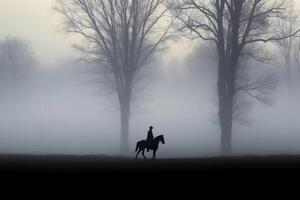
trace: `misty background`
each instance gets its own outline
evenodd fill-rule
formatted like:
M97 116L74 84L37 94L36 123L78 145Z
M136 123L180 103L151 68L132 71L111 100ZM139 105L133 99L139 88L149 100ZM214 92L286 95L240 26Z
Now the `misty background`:
M89 71L90 66L77 60L78 52L72 48L73 44L81 39L65 34L61 29L62 18L53 10L56 1L50 0L37 1L33 0L0 0L0 7L1 19L0 43L9 38L17 38L23 41L30 47L34 60L33 65L25 79L21 83L11 84L9 80L2 84L0 103L0 153L8 154L12 153L27 154L103 154L114 155L119 153L120 124L118 104L115 94L104 95L102 89L93 81L95 77ZM184 39L169 42L169 48L155 57L155 61L150 64L154 72L152 81L133 103L130 125L130 146L133 151L136 141L145 139L149 125L154 125L154 135L165 134L166 145L162 145L159 150L159 156L173 157L204 156L219 155L220 133L216 120L217 114L216 73L214 61L210 51L204 44ZM300 77L296 76L293 90L298 91L291 94L284 80L284 66L279 61L271 66L279 76L281 81L273 95L275 100L271 108L255 102L248 117L250 123L246 126L240 125L234 125L233 144L234 153L245 154L300 154L300 104Z

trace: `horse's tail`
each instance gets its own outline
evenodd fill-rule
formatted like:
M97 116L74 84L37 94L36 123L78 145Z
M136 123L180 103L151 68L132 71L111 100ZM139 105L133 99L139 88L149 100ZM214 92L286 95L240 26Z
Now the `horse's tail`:
M136 148L135 152L137 152L139 148L138 144L140 143L138 143L136 144Z

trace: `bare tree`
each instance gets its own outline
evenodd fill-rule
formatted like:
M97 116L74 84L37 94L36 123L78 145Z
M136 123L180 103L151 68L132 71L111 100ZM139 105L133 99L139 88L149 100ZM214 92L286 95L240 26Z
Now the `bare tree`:
M167 16L168 9L164 5L164 0L58 0L57 10L64 16L67 32L79 34L85 38L85 45L77 48L83 52L87 61L96 63L99 67L112 74L110 84L117 93L120 105L121 125L121 151L125 153L129 151L129 127L130 105L133 89L136 83L137 74L142 68L146 66L147 62L152 55L163 47L162 45L170 38L169 31L172 24L172 19Z
M285 65L288 84L291 93L293 86L293 77L292 77L294 64L297 64L298 57L297 52L298 48L296 47L297 45L297 38L293 37L289 37L284 39L277 42L279 44L280 50L281 53L284 61L284 65ZM289 0L286 4L287 6L284 19L278 20L278 25L280 32L280 34L283 38L285 35L289 35L293 33L299 26L299 16L296 11L295 9L295 5L294 1Z
M0 63L1 77L1 81L6 82L3 84L15 85L21 83L25 80L29 78L28 76L30 72L33 68L35 64L35 59L32 51L29 44L25 41L21 40L17 38L13 38L7 37L6 39L0 42Z
M213 44L216 50L218 57L218 96L219 118L221 133L221 147L222 153L226 155L231 154L232 128L233 122L240 115L238 111L245 107L245 103L240 102L240 95L245 94L264 103L270 103L265 95L269 93L275 82L274 76L267 76L260 78L249 76L245 76L245 64L244 59L251 59L252 61L265 63L271 60L271 55L268 51L265 43L279 41L296 35L299 30L286 35L280 35L277 27L275 23L276 20L284 18L285 10L284 1L270 0L178 0L169 2L169 6L178 20L177 28L190 38L195 39L199 38Z
M294 57L296 68L300 75L300 42L297 41L297 42L294 49Z

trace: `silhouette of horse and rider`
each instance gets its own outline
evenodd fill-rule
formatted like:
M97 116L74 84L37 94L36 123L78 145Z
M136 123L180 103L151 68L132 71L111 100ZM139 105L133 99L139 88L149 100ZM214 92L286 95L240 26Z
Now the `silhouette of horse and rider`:
M150 149L151 150L153 151L153 155L152 159L155 160L156 158L156 153L159 147L159 143L165 144L164 136L163 135L157 136L159 137L154 137L153 132L154 127L150 125L146 140L144 140L137 142L136 146L136 150L135 151L137 152L135 160L136 159L137 159L139 154L142 152L142 154L145 160L147 160L147 159L144 153L146 149L148 153Z

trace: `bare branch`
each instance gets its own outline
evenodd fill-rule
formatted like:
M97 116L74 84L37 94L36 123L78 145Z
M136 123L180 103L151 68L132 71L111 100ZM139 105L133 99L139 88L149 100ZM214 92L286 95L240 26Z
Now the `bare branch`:
M113 0L109 1L105 0L58 0L56 10L64 16L66 24L66 31L71 33L80 34L87 42L85 46L76 46L84 55L82 60L84 60L109 67L115 78L118 94L130 93L132 81L136 75L137 71L141 68L145 66L146 61L170 38L170 32L174 19L170 19L167 15L168 10L164 5L165 0L149 0L145 1L135 0Z

